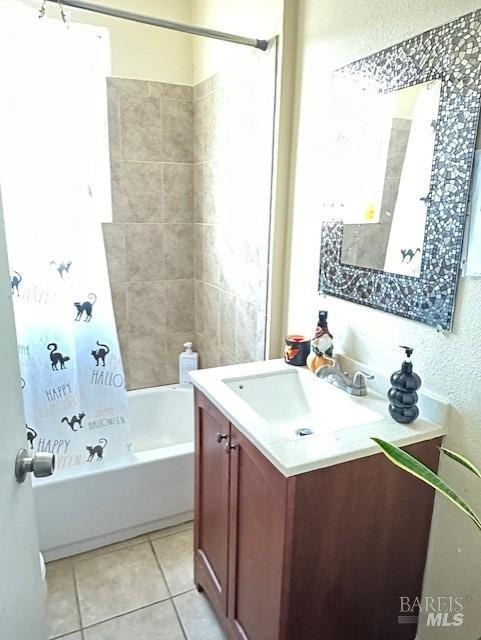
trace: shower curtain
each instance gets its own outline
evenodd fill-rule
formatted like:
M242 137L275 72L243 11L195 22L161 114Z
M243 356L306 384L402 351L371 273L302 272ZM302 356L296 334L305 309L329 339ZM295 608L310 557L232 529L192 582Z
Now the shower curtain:
M61 21L45 18L39 20L37 13L15 2L3 2L0 7L0 186L5 221L26 420L26 438L30 449L57 454L57 473L74 473L82 468L97 469L116 462L130 451L124 377L113 313L101 227L101 223L111 216L106 99L106 78L110 65L108 35L105 30L83 25L65 25Z

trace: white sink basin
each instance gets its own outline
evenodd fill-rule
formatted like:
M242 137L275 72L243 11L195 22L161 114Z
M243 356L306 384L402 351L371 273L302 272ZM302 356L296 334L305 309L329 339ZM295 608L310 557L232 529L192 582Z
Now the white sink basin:
M374 382L380 395L369 390L368 397L354 397L315 376L305 368L295 368L280 360L268 360L194 371L190 374L196 388L221 411L229 422L251 442L286 477L292 476L379 453L379 447L372 441L373 436L387 440L398 446L405 446L443 435L446 431L442 425L420 418L410 425L399 424L388 416L386 392L390 381L378 373ZM450 407L440 401L423 395L424 410L442 418L443 425ZM339 365L350 370L362 370L366 366L343 358ZM312 434L304 436L296 434L297 429L310 429Z
M243 400L255 413L263 419L284 438L297 440L384 420L385 416L365 406L365 398L354 399L345 392L335 388L330 384L315 377L312 373L305 370L291 369L264 374L226 379L222 381Z

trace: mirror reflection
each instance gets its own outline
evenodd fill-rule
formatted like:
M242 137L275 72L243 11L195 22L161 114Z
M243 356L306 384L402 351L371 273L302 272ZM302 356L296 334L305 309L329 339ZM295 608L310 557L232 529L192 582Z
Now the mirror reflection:
M329 216L344 219L341 263L418 277L420 273L427 206L427 197L429 193L441 83L439 79L383 94L356 90L349 95L345 90L337 94L329 149L328 180L330 187L329 201L324 204L330 209Z

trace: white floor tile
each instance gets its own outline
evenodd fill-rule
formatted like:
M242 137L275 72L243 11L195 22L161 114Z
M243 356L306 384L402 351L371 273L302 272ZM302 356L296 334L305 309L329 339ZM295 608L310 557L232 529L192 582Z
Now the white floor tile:
M152 541L153 547L159 561L171 594L176 595L194 588L193 577L193 533L191 529L186 531Z
M49 638L56 637L67 634L80 629L80 621L75 590L73 568L71 563L61 561L47 564L47 587L48 591L47 604L47 616L49 632Z
M184 636L171 601L165 601L119 617L84 630L84 640L183 640Z
M226 636L205 596L196 590L174 597L174 603L187 636L188 640L225 640Z
M168 592L149 543L143 543L74 563L74 568L77 584L82 624L84 627L156 602L168 598Z

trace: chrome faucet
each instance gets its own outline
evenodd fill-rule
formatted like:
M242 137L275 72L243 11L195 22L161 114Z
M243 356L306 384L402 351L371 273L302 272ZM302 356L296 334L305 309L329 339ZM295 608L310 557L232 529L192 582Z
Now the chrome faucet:
M337 361L333 366L323 366L316 370L315 375L321 379L325 379L330 383L354 396L367 396L367 388L366 379L374 380L374 376L362 371L357 371L352 378L347 373L343 373Z

